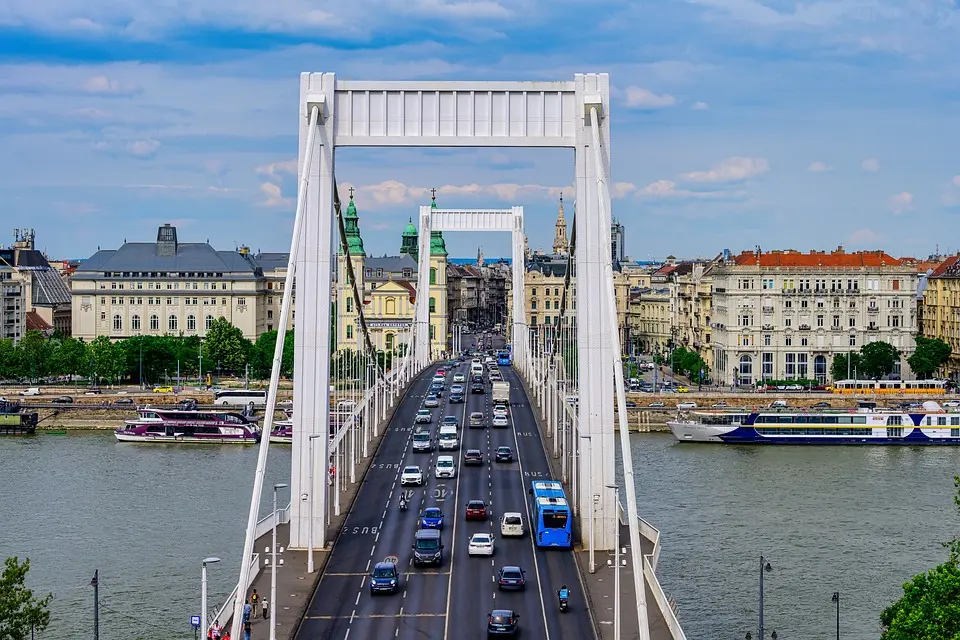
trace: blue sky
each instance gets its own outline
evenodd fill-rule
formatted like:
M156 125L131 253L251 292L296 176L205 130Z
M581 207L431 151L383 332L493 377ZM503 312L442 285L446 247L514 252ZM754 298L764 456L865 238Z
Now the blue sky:
M293 215L299 72L334 71L342 78L378 80L425 79L567 80L576 72L609 72L613 86L612 127L613 214L627 226L627 252L635 258L714 255L724 248L882 248L895 255L927 255L935 249L956 251L960 194L960 46L960 12L952 0L738 0L582 1L312 0L196 0L189 4L114 0L8 0L0 5L0 202L3 212L0 242L10 242L13 227L34 226L39 244L56 257L84 257L127 240L151 240L162 222L176 223L182 240L205 241L227 250L240 243L264 250L287 250ZM396 253L401 229L435 186L442 207L525 207L530 246L547 248L552 240L557 193L573 184L573 157L567 152L534 150L347 150L337 154L339 183L355 185L366 249L371 254ZM453 255L508 254L507 237L459 234L446 238Z

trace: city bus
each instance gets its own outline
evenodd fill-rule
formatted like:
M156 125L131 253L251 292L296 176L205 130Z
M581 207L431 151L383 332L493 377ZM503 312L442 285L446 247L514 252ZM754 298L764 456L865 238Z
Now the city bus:
M497 364L500 366L509 366L511 363L511 352L505 349L497 352Z
M533 497L533 502L531 508L531 530L535 535L535 542L538 547L549 547L567 549L572 548L572 518L569 506L560 482L550 480L546 481L533 481L529 492Z
M255 405L261 406L266 404L267 396L266 390L242 389L221 389L214 392L214 405L233 405L246 406L252 403Z

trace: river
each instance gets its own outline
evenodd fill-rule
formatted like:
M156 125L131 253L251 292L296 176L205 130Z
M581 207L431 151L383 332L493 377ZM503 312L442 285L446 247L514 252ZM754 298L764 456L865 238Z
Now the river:
M668 594L677 601L681 621L690 640L741 639L749 629L756 639L759 557L763 553L774 567L765 577L767 632L775 629L782 640L830 639L835 632L834 590L841 593L841 637L845 640L877 640L879 611L900 595L902 582L942 561L946 555L939 543L955 535L957 518L952 499L952 475L960 466L960 449L853 447L743 447L678 443L668 434L634 434L632 440L641 514L663 531L663 546L658 573ZM257 449L244 446L143 446L116 443L110 432L0 439L0 555L31 558L29 585L39 592L53 592L53 621L41 640L69 640L92 636L92 572L100 570L102 640L194 638L188 617L199 614L200 567L202 558L216 555L224 560L207 571L211 609L223 601L236 579ZM265 486L289 480L289 447L275 446L271 450ZM264 495L264 513L270 512L269 495Z

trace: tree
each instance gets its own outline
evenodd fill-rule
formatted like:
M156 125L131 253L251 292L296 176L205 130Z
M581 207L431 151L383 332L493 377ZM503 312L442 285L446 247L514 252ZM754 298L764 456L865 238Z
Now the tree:
M49 340L39 331L32 330L26 332L17 346L22 373L31 380L36 380L48 374L50 361L49 356L52 350Z
M831 375L834 380L838 380L851 379L856 374L862 371L860 357L860 352L852 351L848 353L839 353L834 355L831 367Z
M883 631L880 640L954 640L960 636L960 539L955 538L944 545L951 549L948 561L927 572L919 574L903 585L904 595L882 612L880 618ZM954 486L957 491L954 498L955 504L960 508L960 476L954 476Z
M252 348L250 354L250 361L251 375L257 379L265 379L270 377L278 332L274 330L261 334ZM281 364L281 376L290 377L293 373L293 362L294 340L293 330L289 330L285 333L283 354Z
M19 354L14 344L12 339L2 339L0 342L0 380L4 380L18 378L20 374Z
M250 348L250 342L245 339L241 330L224 318L220 317L213 321L206 333L204 344L204 355L210 363L206 368L211 369L218 366L223 369L234 371L242 371L246 365Z
M43 632L49 624L50 619L49 604L53 596L48 594L42 598L36 598L31 590L25 587L25 580L30 567L30 560L25 558L21 564L16 556L5 559L3 571L0 575L0 638L7 640L25 640L31 636L31 631Z
M92 364L94 379L90 382L94 384L101 379L109 379L115 377L121 367L121 363L118 357L118 348L105 336L99 336L90 343L90 359Z
M858 370L863 372L867 377L876 380L892 372L900 354L899 350L888 343L881 341L875 341L862 346L860 352L860 366Z
M52 369L59 375L66 375L70 376L81 375L85 372L89 359L86 343L81 340L70 337L66 337L57 341L52 354Z
M947 361L951 354L951 347L940 338L927 338L919 335L915 337L916 349L907 360L911 368L918 379L929 379Z

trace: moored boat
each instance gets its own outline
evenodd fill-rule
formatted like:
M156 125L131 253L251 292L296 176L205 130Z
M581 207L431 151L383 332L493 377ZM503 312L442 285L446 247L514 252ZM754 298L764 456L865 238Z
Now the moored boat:
M31 435L35 434L38 422L38 413L23 410L20 403L16 401L9 401L5 399L0 399L0 435Z
M960 445L960 413L944 411L935 401L923 402L922 409L915 412L896 409L878 409L873 402L863 402L854 410L836 410L768 409L757 411L743 410L681 411L675 420L668 421L667 425L678 440L684 442L708 442L734 444L858 444L891 445Z
M293 433L293 424L291 420L276 421L270 433L270 443L277 443L288 444L292 443Z
M138 418L125 421L125 426L114 431L117 441L128 442L213 444L250 444L259 442L262 432L256 423L239 413L214 410L182 410L145 407L138 410Z

